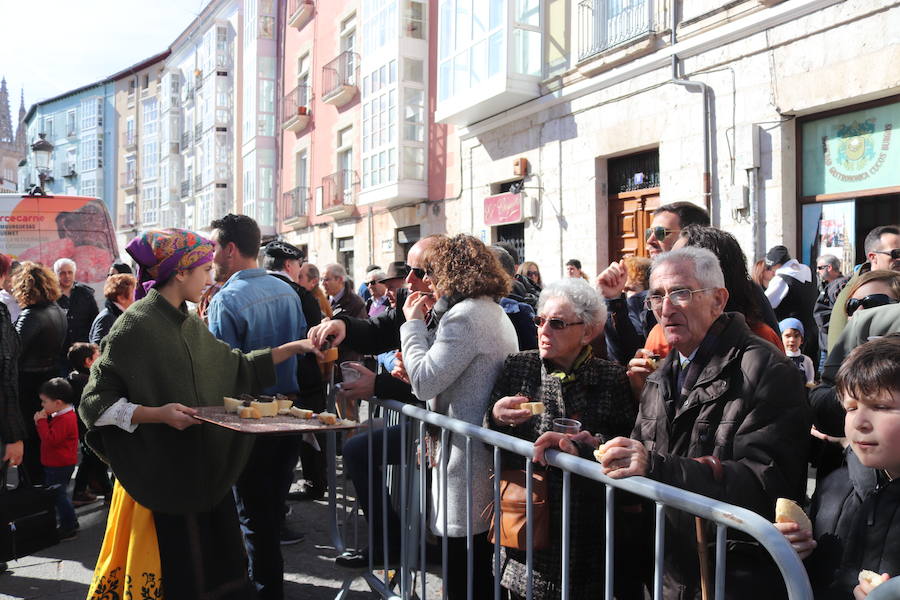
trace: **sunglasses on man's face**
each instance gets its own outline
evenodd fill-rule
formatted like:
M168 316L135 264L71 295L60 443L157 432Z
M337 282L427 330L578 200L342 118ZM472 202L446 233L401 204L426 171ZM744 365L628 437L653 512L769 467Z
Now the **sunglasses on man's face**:
M659 242L664 241L667 236L673 233L680 231L680 229L670 229L660 226L653 227L650 227L645 230L645 238L647 242L654 238Z
M420 279L424 279L426 272L424 268L413 267L407 264L406 266L408 267L410 271L416 278Z
M553 318L548 319L540 316L534 316L533 321L537 327L543 327L546 323L551 329L558 330L563 330L568 327L571 326L584 324L584 322L574 322L568 323L561 319Z
M891 260L896 260L900 259L900 248L896 248L889 250L885 250L873 251L877 254L882 254L890 256Z
M852 316L859 308L866 309L897 303L899 301L885 294L872 294L861 298L851 298L847 303L847 307L846 311L848 317Z

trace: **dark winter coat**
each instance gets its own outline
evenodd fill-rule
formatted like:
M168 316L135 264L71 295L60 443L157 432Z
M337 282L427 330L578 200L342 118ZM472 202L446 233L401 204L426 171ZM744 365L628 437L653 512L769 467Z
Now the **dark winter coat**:
M64 295L57 302L66 312L68 326L65 345L63 353L67 352L68 348L75 342L88 342L91 327L99 311L94 295L94 289L84 284L75 282L68 297Z
M94 320L91 326L88 341L99 345L101 341L109 332L117 318L124 312L114 301L107 299L103 310L97 316Z
M855 517L861 504L877 488L879 478L876 470L863 466L852 451L846 450L845 455L846 462L838 469L833 471L817 484L810 509L810 516L813 523L813 533L817 543L817 547L805 562L815 596L824 597L826 590L835 582L835 577L841 565L847 542L853 529ZM853 597L851 592L845 598Z
M688 371L685 394L675 391L679 352L671 352L657 370L650 375L642 393L638 417L632 437L642 441L649 452L649 478L752 510L772 520L777 497L801 498L805 490L807 451L810 424L803 377L790 361L771 344L752 334L739 313L726 313L712 325ZM692 598L699 594L697 553L694 520L691 515L669 511L667 524L665 598ZM752 589L753 597L762 597L759 582L771 579L760 576L767 564L755 544L729 532L729 572L726 582L729 597L738 598ZM692 459L710 455L720 459L723 477L718 482L709 467ZM748 570L755 572L756 582L751 586L732 580ZM780 576L771 577L780 587Z
M15 324L21 344L21 352L19 362L19 371L26 372L42 372L51 370L57 367L60 354L65 352L64 344L67 333L66 313L54 302L29 305L22 310Z
M20 350L19 337L10 319L6 305L0 302L0 442L5 444L23 440L26 436L27 432L18 403L19 396L18 385L18 362Z
M828 600L844 600L853 597L852 590L857 585L859 572L864 569L896 576L900 571L900 480L887 481L887 477L879 476L879 483L865 499L856 511L851 524L840 566L835 576L834 581L824 596Z

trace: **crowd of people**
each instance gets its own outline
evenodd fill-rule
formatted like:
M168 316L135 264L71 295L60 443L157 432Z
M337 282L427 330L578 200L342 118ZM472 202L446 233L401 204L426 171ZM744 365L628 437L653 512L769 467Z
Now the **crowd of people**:
M259 226L246 215L228 215L211 223L209 238L180 229L144 231L125 248L137 272L119 261L110 267L100 311L91 288L77 282L77 265L67 258L48 266L0 258L0 370L0 432L4 462L19 466L21 482L56 486L60 538L77 536L76 505L105 500L110 513L88 598L127 597L141 587L156 598L284 598L282 545L304 539L284 522L291 502L322 498L327 489L321 436L246 436L196 420L197 409L245 393L285 396L302 408L324 411L327 382L338 381L338 407L355 417L359 401L374 397L399 400L533 442L536 470L547 491L550 534L533 553L533 598L561 596L562 473L544 461L548 448L598 460L609 478L641 476L753 510L773 521L776 499L792 498L810 513L812 530L792 522L776 524L806 564L816 597L860 600L879 582L857 579L863 568L886 580L900 571L896 510L900 498L900 267L900 227L886 224L871 231L864 241L866 261L849 272L834 255L817 256L815 272L776 245L752 269L732 234L711 226L706 210L687 202L657 208L645 236L648 258L628 257L591 278L576 258L568 261L563 279L549 281L509 243L486 244L471 235L431 235L413 245L403 262L369 266L358 288L341 264L311 265L300 249L278 239L262 246ZM489 512L466 510L491 506L493 459L489 447L429 433L423 462L446 465L446 478L430 476L428 518L431 534L446 540L448 575L443 584L449 598L492 598L496 578L510 599L527 596L526 550L508 544L495 570ZM336 557L343 568L399 562L401 530L397 510L376 471L400 462L416 434L399 426L361 430L342 444L343 463L373 533L368 549ZM605 489L598 482L574 477L570 518L570 595L581 598L603 593ZM653 506L624 494L615 502L615 597L640 599L651 575ZM692 516L667 511L664 582L666 598L698 598L709 569ZM726 587L728 598L784 597L786 590L773 560L752 539L729 530ZM815 467L815 493L807 498L808 465ZM513 454L501 454L504 469L522 465ZM294 482L299 462L304 480Z

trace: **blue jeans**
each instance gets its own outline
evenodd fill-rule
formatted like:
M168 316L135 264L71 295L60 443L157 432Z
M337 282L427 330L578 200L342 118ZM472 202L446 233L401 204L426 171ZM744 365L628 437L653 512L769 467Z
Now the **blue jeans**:
M382 481L381 469L385 465L395 465L401 463L401 425L396 425L386 429L376 428L369 433L356 435L344 444L343 451L344 468L351 479L360 505L373 528L373 536L369 543L370 552L376 556L382 556L385 525L383 521L383 498L387 496ZM400 518L389 501L387 507L387 528L390 554L392 559L399 557L401 526ZM368 452L368 441L370 435L372 439L372 451L374 484L369 482ZM383 444L386 437L387 443L387 462L383 463ZM369 494L370 484L372 488L372 505L369 507ZM408 436L408 445L413 443Z
M52 467L44 466L44 481L46 486L58 486L56 490L56 507L61 529L67 530L74 529L77 525L77 519L74 508L67 494L67 486L72 477L75 467L75 465L63 467Z
M292 473L299 456L301 438L297 436L259 437L256 441L248 463L234 487L234 493L240 524L249 561L250 578L259 594L260 600L280 600L284 597L283 588L283 578L284 566L280 542L280 530L291 481L287 474Z

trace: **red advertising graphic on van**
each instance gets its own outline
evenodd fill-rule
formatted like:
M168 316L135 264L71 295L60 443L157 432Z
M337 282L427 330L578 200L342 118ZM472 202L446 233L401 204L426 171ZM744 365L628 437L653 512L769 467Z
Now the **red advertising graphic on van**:
M88 284L97 284L105 281L108 269L118 253L111 221L106 208L101 201L95 198L64 196L22 196L9 194L0 196L0 251L13 256L16 260L41 262L50 268L58 258L70 258L76 262L76 280Z

